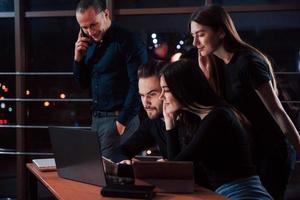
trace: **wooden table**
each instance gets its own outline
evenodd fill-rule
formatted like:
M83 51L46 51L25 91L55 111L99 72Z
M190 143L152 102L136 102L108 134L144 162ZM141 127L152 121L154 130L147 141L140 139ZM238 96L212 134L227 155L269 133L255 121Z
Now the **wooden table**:
M40 181L57 199L62 200L99 200L109 199L111 198L100 196L100 187L92 185L70 180L59 177L56 171L46 172L41 172L31 163L26 164L29 171L29 195L28 199L32 200L37 199L37 181ZM201 187L197 187L195 192L191 194L179 194L161 193L157 193L154 199L182 199L187 200L191 199L198 200L225 200L226 198L219 195L211 191Z

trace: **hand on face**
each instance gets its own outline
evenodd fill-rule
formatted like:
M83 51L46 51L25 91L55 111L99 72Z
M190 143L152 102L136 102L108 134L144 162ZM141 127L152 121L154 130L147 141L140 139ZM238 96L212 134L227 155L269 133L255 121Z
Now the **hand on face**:
M165 120L166 130L170 130L175 127L175 121L177 117L176 113L180 108L181 107L179 103L174 97L170 91L167 84L166 83L164 76L161 76L160 80L160 84L162 89L162 91L159 97L163 102L163 115Z
M75 44L75 53L74 57L75 61L80 61L85 53L88 46L88 43L93 40L97 42L101 41L102 40L105 33L107 31L111 24L111 22L108 9L99 12L93 8L91 7L85 10L86 11L80 12L81 11L76 12L76 18L78 23L82 30L81 29L78 35L78 38ZM83 36L84 34L82 31L83 29L88 36Z
M163 114L165 122L166 130L170 130L174 128L175 126L175 121L177 117L176 113L171 111L170 109L167 109L168 104L164 101L163 104Z

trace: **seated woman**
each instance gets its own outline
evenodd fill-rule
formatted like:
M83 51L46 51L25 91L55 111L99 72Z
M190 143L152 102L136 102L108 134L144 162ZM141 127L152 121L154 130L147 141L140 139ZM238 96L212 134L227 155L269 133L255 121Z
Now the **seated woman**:
M217 96L211 88L200 68L192 61L183 59L165 66L162 70L160 84L161 84L162 92L160 97L163 101L163 111L166 127L168 160L189 161L193 161L195 165L195 178L197 184L197 174L206 174L210 188L220 194L234 200L246 199L249 200L253 199L266 200L272 199L265 189L262 185L259 178L256 174L252 161L252 157L250 149L251 137L249 129L250 125L247 120L237 111Z

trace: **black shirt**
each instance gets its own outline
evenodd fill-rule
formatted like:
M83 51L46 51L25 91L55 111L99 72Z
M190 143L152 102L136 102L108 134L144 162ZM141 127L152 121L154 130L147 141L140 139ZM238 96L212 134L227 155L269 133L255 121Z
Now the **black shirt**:
M125 126L134 116L138 114L140 106L140 98L138 92L138 82L137 71L139 66L147 61L147 52L144 44L138 36L128 31L113 23L112 24L105 34L101 43L92 42L87 49L86 55L81 62L74 62L74 74L76 79L84 89L88 87L91 89L92 99L92 111L121 111L117 120Z
M135 156L142 151L154 146L158 146L160 152L163 157L166 158L167 156L166 133L165 135L165 125L162 119L158 118L159 119L145 119L141 124L138 130L130 137L118 148L116 157L119 157L115 160L121 161L119 160L130 159Z
M201 166L198 170L202 170L204 172L197 172L197 168L195 174L205 174L209 184L207 186L214 190L223 184L240 178L244 178L249 176L254 175L255 169L252 163L252 157L250 147L250 135L240 124L232 110L224 106L215 107L202 121L198 116L200 122L196 124L196 128L193 131L193 136L189 143L185 144L181 142L181 138L187 131L186 127L182 124L177 127L167 132L168 157L170 160L187 161L193 161L197 166ZM195 177L196 182L202 182L199 177Z
M272 80L271 74L267 65L263 59L257 53L246 51L236 52L231 60L225 67L225 82L225 98L230 104L234 106L246 116L251 123L256 133L257 140L256 141L261 148L270 148L271 145L275 146L284 142L284 135L279 127L255 91L259 86Z

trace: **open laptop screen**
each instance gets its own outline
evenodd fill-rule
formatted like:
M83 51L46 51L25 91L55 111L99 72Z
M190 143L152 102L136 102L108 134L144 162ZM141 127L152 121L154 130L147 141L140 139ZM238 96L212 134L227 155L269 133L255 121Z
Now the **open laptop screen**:
M106 180L102 161L101 156L100 147L96 133L90 130L86 130L71 128L49 127L49 131L51 142L56 164L58 175L64 178L101 186L106 186Z

